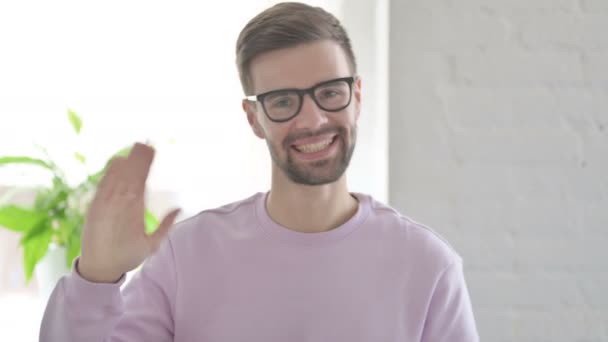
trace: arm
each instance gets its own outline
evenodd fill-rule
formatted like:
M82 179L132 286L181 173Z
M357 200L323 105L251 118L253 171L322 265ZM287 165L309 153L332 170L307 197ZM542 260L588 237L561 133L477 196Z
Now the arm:
M125 281L124 275L117 283L94 283L86 280L78 272L78 260L75 261L73 272L59 281L48 303L41 323L40 342L63 341L67 342L76 341L80 342L167 341L173 341L173 306L176 288L174 259L170 240L166 239L157 253L147 259L141 269L126 286L121 295L120 287Z
M171 302L175 297L175 268L171 243L165 239L180 210L174 210L164 217L159 226L151 235L145 232L144 209L145 185L155 153L152 148L136 142L127 157L116 157L112 159L99 183L86 215L81 238L81 255L75 263L73 272L59 281L49 301L42 321L40 341L116 342L123 341L171 341L173 333L173 308ZM121 295L120 288L126 273L136 268L143 263L143 267Z
M421 341L424 342L478 342L479 338L473 313L472 307L463 272L462 261L458 260L450 265L439 278L432 296Z

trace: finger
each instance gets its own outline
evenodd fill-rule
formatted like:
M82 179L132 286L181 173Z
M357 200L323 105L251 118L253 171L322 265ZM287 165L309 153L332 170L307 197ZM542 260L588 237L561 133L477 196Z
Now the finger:
M136 191L143 191L148 177L155 153L154 149L150 146L140 143L136 143L131 150L127 158L128 170L130 178L129 181Z
M160 245L167 235L171 229L177 217L181 211L181 209L174 209L168 214L164 217L160 223L158 228L150 237L153 243L153 250L155 251Z
M127 160L127 158L118 156L111 159L102 179L107 178L109 174L110 176L108 177L113 177L118 174L119 174L124 171Z
M117 157L112 159L99 183L97 186L97 193L104 197L109 197L113 193L117 191L116 188L125 186L120 184L126 184L125 174L127 163L127 159L124 157Z

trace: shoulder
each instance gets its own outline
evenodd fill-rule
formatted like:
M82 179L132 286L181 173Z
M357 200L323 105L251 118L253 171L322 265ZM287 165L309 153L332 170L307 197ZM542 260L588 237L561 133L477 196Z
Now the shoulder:
M455 262L462 262L462 258L449 241L434 229L429 226L419 222L394 208L375 199L368 195L362 194L357 194L369 204L370 212L367 221L367 226L374 231L378 231L384 236L396 243L410 257L436 264L437 267L442 268L448 267Z
M171 242L179 244L187 241L191 241L202 235L213 235L214 232L219 232L224 228L238 226L238 222L251 222L251 219L254 214L256 201L264 193L256 193L250 197L223 205L218 207L201 211L197 214L176 223L172 229L170 236Z

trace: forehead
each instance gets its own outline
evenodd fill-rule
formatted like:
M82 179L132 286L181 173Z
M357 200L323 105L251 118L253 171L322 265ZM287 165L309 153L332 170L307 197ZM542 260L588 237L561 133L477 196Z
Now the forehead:
M347 55L337 42L327 40L298 45L293 47L272 51L255 57L249 67L255 93L257 94L276 89L285 88L306 88L326 80L339 77L352 76Z

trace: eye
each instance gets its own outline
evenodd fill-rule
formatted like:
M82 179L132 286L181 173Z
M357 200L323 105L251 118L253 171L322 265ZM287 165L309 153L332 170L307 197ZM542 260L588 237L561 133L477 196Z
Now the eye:
M273 99L271 105L275 108L281 108L290 107L292 103L291 98L287 97L281 97L279 98Z
M348 90L348 83L341 81L339 82L334 82L325 85L320 88L316 91L316 95L319 99L324 100L329 100L343 97L347 94Z
M326 98L334 97L334 96L338 95L338 92L334 90L330 89L326 90L324 90L322 94L323 97Z

